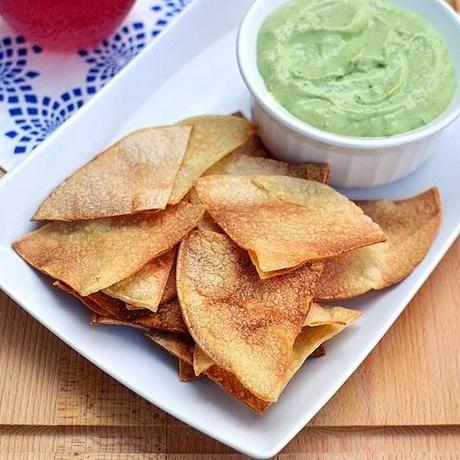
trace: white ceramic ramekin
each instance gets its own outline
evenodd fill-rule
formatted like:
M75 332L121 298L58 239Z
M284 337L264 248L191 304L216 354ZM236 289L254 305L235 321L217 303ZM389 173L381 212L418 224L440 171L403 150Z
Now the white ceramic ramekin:
M288 0L256 0L243 20L238 34L237 55L241 73L252 95L254 121L259 125L261 138L274 156L282 160L296 163L309 161L330 163L332 184L343 187L370 187L390 182L405 176L415 170L432 152L432 143L436 142L444 129L460 115L460 19L444 0L392 0L397 4L415 11L432 23L447 44L456 71L457 85L455 95L448 108L437 118L422 128L399 135L377 138L350 137L326 132L297 119L277 103L266 88L257 66L257 38L260 27L267 16Z

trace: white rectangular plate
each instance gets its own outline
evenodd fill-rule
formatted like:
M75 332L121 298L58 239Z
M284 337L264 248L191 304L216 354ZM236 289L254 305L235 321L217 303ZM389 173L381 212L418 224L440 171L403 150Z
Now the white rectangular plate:
M249 111L249 96L239 76L234 51L237 25L251 2L247 0L222 1L198 0L161 37L137 58L82 109L47 140L17 168L0 181L0 287L18 303L54 333L97 366L152 403L194 427L224 443L253 457L263 458L272 456L282 449L331 397L364 359L395 320L434 268L459 233L460 221L459 176L460 160L457 149L460 144L460 122L453 124L446 132L432 159L413 175L396 183L376 189L346 191L353 198L405 198L435 185L441 189L444 212L442 227L427 257L405 281L392 288L360 298L348 304L363 311L363 315L354 325L327 345L327 357L306 363L286 389L279 401L260 417L210 383L202 380L186 384L178 382L176 361L151 344L137 331L116 327L91 327L88 323L88 314L76 301L52 288L49 280L32 269L11 250L11 242L34 227L28 220L39 204L55 186L98 151L123 134L141 126L168 123L189 115L204 113L229 113L239 109Z

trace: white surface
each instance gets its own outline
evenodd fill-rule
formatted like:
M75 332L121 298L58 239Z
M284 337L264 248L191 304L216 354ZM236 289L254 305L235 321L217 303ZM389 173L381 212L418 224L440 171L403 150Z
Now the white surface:
M192 5L182 18L153 45L123 71L68 122L12 172L0 181L0 287L53 332L88 359L128 387L167 412L224 443L253 457L269 457L275 455L315 414L330 398L363 360L408 303L458 234L460 225L459 175L460 163L457 147L460 143L459 122L445 132L436 155L417 172L404 180L383 188L348 192L352 198L400 198L418 193L434 185L440 186L444 209L442 228L427 257L408 279L395 287L354 301L353 306L363 311L362 317L346 331L327 345L327 357L306 363L286 389L279 401L262 416L257 415L210 382L198 381L185 384L178 381L176 360L152 344L138 331L117 327L90 327L88 313L76 301L52 288L49 279L39 274L19 258L10 248L11 242L35 226L27 221L51 189L104 146L132 129L154 123L166 123L188 115L206 112L224 113L249 108L248 94L238 74L234 50L235 30L217 41L220 35L236 26L248 3L244 1L216 2L209 0ZM199 48L205 49L194 57Z
M456 93L446 111L428 125L408 133L390 137L370 138L350 137L331 133L321 130L299 120L278 104L267 90L257 67L257 45L258 31L267 16L287 1L285 0L257 0L246 15L241 26L238 39L238 61L243 77L253 96L254 106L254 118L261 128L260 134L267 146L273 150L280 159L294 162L315 161L327 161L331 168L331 182L336 185L347 187L369 187L388 183L411 173L424 162L434 150L429 147L440 139L437 134L460 115L460 54L457 47L460 42L460 20L456 13L442 0L392 0L397 4L416 11L432 23L444 39L448 47L456 71L457 81Z

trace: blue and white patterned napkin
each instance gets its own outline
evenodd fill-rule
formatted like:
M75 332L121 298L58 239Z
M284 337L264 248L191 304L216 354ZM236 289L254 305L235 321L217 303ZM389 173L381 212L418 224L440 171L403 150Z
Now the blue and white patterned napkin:
M57 54L35 43L31 43L13 30L0 18L0 167L9 171L62 123L71 116L152 40L168 26L172 18L181 13L192 0L137 0L129 14L115 33L94 48L81 50L75 53Z

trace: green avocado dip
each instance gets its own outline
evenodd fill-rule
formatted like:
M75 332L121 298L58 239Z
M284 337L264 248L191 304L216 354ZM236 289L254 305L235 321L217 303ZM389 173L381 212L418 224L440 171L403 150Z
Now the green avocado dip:
M389 136L415 129L428 123L444 111L453 97L455 89L455 74L445 44L430 24L419 15L384 0L291 0L273 13L264 21L258 36L257 53L259 70L269 91L276 100L295 117L318 128L334 133L363 137Z

